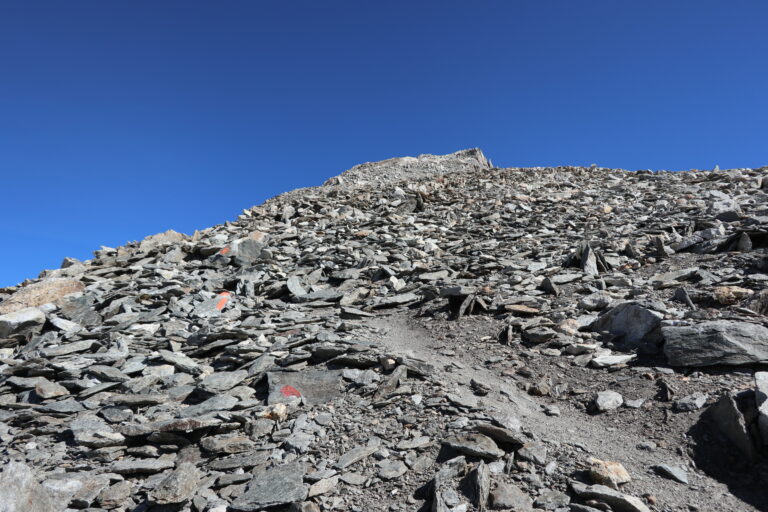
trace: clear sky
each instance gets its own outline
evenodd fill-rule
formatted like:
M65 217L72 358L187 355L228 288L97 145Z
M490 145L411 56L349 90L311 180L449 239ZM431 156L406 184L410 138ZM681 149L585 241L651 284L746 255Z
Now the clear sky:
M186 233L236 218L240 210L295 187L316 185L358 163L421 153L443 154L478 145L498 166L579 165L661 169L755 167L768 164L768 4L765 0L563 1L281 1L209 0L51 1L3 0L0 9L0 286L15 284L45 268L57 268L64 255L86 260L101 245L114 246L171 228Z

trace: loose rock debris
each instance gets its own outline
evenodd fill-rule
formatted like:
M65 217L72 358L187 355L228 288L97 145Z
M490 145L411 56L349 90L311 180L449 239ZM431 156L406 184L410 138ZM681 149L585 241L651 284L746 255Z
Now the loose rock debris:
M758 371L768 360L768 258L768 168L676 173L565 167L498 170L475 148L444 156L425 155L360 165L317 187L289 192L243 212L239 219L188 236L170 231L116 248L100 248L88 262L66 258L60 269L44 271L39 278L0 291L0 508L17 511L215 512L273 510L589 511L762 510L767 502L768 374Z

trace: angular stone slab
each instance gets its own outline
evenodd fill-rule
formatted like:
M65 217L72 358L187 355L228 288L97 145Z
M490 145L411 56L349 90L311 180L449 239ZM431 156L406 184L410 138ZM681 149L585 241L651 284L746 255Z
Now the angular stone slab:
M252 512L261 510L265 508L288 504L302 501L307 498L309 487L302 481L306 470L303 465L295 463L277 466L255 474L248 486L246 492L238 497L232 504L230 508L234 511L241 512Z
M444 440L443 444L457 451L467 455L487 459L495 459L503 456L505 452L499 448L492 439L482 434L476 433L466 433L450 437Z
M311 406L329 402L341 395L340 386L341 371L332 370L327 371L283 372L273 372L267 373L269 388L268 404L287 403L298 398L302 400L305 405Z
M594 322L591 327L595 332L606 332L614 336L622 337L622 345L627 348L638 348L642 343L656 344L660 339L658 330L663 315L632 302L627 302L618 305L607 311Z
M0 338L5 338L16 334L25 335L36 334L40 333L46 320L45 314L40 309L33 307L19 310L0 316Z
M67 503L58 502L53 495L41 486L31 469L26 464L12 461L4 465L0 477L0 510L8 512L25 512L29 511L42 512L62 512L66 507Z
M661 329L664 340L663 350L668 362L672 366L699 367L717 365L741 365L768 362L768 328L758 324L725 320L703 322L693 326L668 326Z

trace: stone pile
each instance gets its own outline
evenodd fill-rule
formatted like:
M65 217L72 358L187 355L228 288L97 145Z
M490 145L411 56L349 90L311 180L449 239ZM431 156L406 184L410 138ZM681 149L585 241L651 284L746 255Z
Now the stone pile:
M634 409L692 412L714 401L707 392L676 397L673 376L707 376L709 366L747 380L751 366L768 362L767 296L768 184L766 169L671 173L567 167L498 170L476 149L443 156L425 155L357 166L320 187L291 191L243 212L238 219L188 236L170 231L116 248L103 247L87 262L66 258L61 268L0 292L0 511L241 512L264 510L422 510L462 512L472 510L635 511L666 510L653 493L674 496L665 482L689 483L679 460L644 467L660 488L638 488L622 464L590 457L586 446L549 439L565 429L525 418L542 412L554 422L571 403L584 425ZM448 336L436 354L420 352L418 335L396 345L388 330L421 317L437 330L479 323L492 334ZM749 436L768 431L767 380L759 372L749 421L727 392L716 407ZM657 382L663 396L657 400L631 399L611 388L590 395L565 379L570 374L587 383L612 375ZM499 372L493 382L456 377L469 366ZM472 343L485 344L463 362L455 351Z

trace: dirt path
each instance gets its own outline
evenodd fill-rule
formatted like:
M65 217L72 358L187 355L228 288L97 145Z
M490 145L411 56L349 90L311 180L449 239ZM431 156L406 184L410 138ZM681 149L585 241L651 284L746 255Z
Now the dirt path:
M657 510L680 511L763 511L733 495L725 485L696 470L693 462L680 447L684 440L684 432L670 433L671 438L652 451L637 448L643 439L641 424L622 418L631 412L626 408L600 415L591 415L566 400L557 400L547 397L533 397L517 387L517 381L503 374L492 355L500 352L510 358L515 348L499 346L494 340L483 340L483 325L468 327L460 322L443 322L411 318L405 315L372 319L367 323L380 343L396 354L409 355L433 364L437 370L436 378L454 392L466 398L474 396L469 384L472 378L490 387L490 393L480 399L486 410L517 415L524 429L546 443L561 467L584 467L589 457L621 462L630 473L632 481L621 489L625 492L638 496L651 495L657 499ZM650 468L661 462L687 469L690 485L685 485L657 476ZM560 412L559 417L545 414L544 405L556 405ZM567 368L555 367L561 372L568 372ZM478 320L469 319L468 323L478 324ZM447 334L438 339L436 332Z

